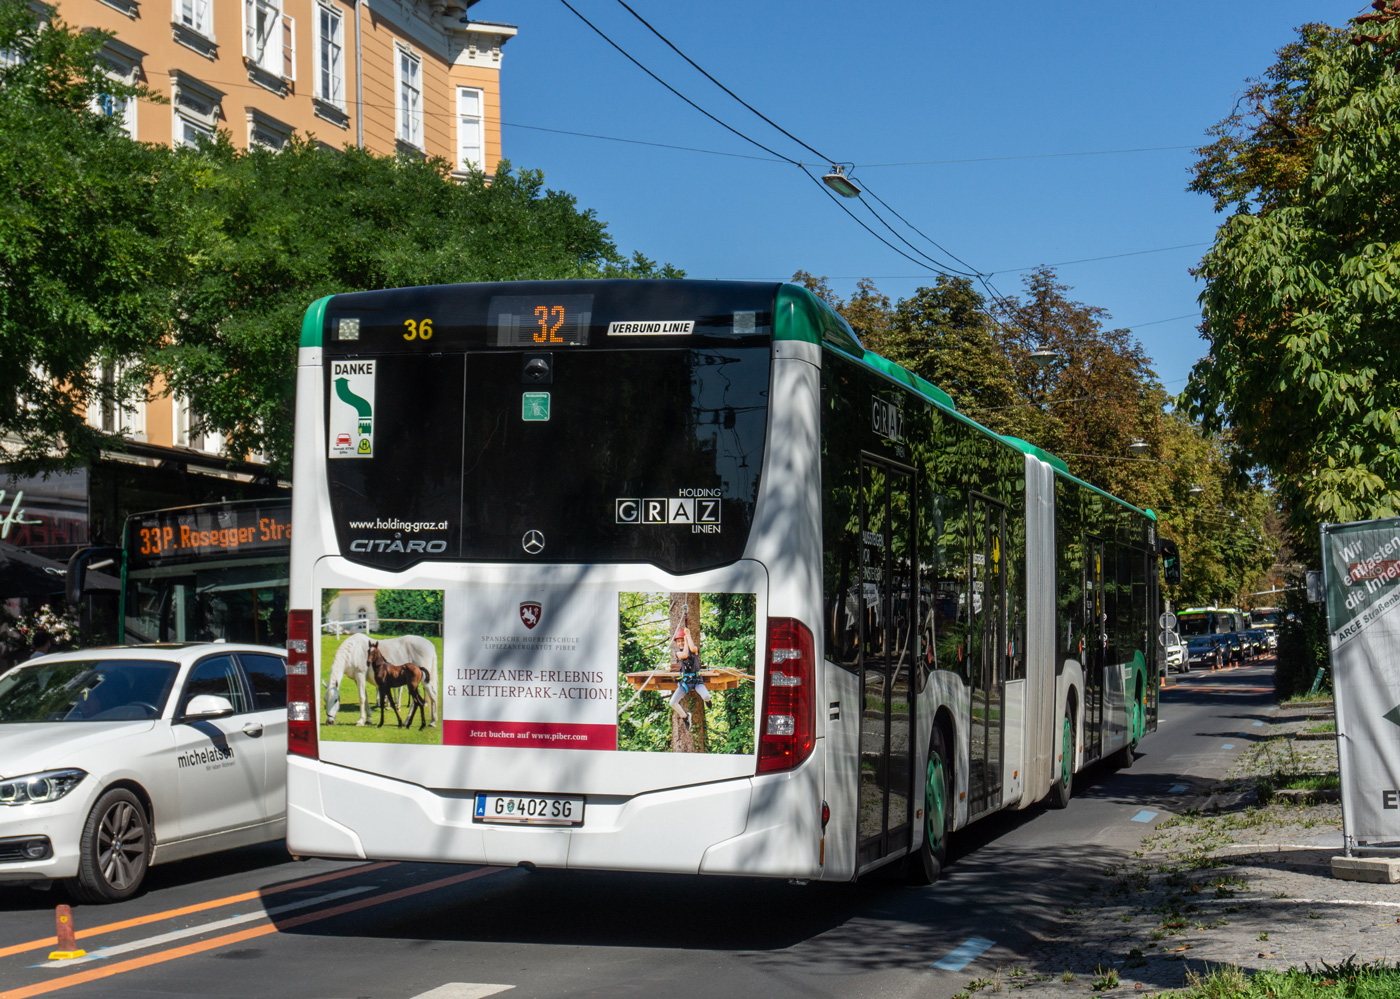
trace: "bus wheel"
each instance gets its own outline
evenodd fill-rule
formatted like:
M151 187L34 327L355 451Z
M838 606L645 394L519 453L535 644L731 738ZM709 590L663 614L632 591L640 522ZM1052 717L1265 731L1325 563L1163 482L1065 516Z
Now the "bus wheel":
M947 861L948 827L952 807L951 768L941 731L935 727L931 735L926 774L924 805L924 821L920 827L920 841L917 849L910 854L906 866L907 879L913 885L928 885L936 881Z
M1072 714L1067 709L1062 722L1061 761L1061 776L1052 786L1047 802L1051 808L1062 809L1068 806L1071 799L1075 742L1075 737Z

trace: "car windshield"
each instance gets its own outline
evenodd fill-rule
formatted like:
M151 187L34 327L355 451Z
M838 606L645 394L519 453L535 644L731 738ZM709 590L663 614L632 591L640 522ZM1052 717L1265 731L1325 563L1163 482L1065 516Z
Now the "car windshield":
M178 669L177 664L156 660L95 659L59 661L20 666L0 677L0 723L128 721L159 718L172 688Z

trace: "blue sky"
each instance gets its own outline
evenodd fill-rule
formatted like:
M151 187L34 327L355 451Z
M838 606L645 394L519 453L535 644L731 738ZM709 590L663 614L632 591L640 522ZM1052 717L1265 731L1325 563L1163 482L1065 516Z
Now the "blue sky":
M827 157L856 164L853 176L907 220L990 279L1000 293L1019 293L1025 268L1054 263L1073 298L1108 310L1114 325L1134 329L1168 390L1176 393L1207 346L1195 331L1199 285L1189 274L1222 220L1205 197L1184 191L1204 130L1230 111L1247 77L1261 74L1300 24L1316 20L1340 26L1362 9L1360 0L1106 0L998 5L940 0L880 0L859 4L806 0L710 0L704 3L627 0L637 12L737 95ZM505 153L515 166L543 169L547 186L569 192L606 222L620 248L674 264L696 278L787 280L798 268L826 277L846 297L863 275L896 300L933 281L933 271L901 257L858 226L795 166L778 161L701 115L645 75L556 0L481 0L471 16L519 25L519 34L504 48L502 130ZM613 0L570 0L574 7L648 68L720 119L784 155L825 173L827 163L754 116L691 68ZM672 149L615 139L689 147L728 155ZM846 203L907 252L855 203ZM611 137L586 139L541 128Z

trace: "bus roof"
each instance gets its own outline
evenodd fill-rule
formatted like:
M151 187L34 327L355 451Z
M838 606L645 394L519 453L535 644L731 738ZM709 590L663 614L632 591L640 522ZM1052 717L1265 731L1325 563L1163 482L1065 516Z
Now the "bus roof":
M1018 438L997 434L958 410L954 401L944 390L898 364L864 347L846 320L816 295L804 287L790 283L774 284L775 300L773 327L773 340L793 340L813 343L825 349L839 352L875 372L885 379L919 395L950 415L1022 453L1031 455L1053 467L1056 474L1155 521L1154 511L1142 509L1072 474L1064 461L1054 454ZM335 296L327 296L313 302L304 315L300 347L322 347L326 310ZM710 285L729 284L751 287L760 282L705 282ZM599 284L576 280L556 282L561 285ZM438 285L421 289L439 291L447 286ZM355 295L379 294L375 292L362 292ZM402 293L403 289L384 290Z

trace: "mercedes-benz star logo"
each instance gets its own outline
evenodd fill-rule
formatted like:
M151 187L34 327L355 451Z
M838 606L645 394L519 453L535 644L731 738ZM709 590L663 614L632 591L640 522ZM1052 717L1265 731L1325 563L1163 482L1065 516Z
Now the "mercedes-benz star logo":
M530 530L522 537L522 547L527 553L532 555L537 554L542 551L545 546L545 538L542 532L538 530Z

